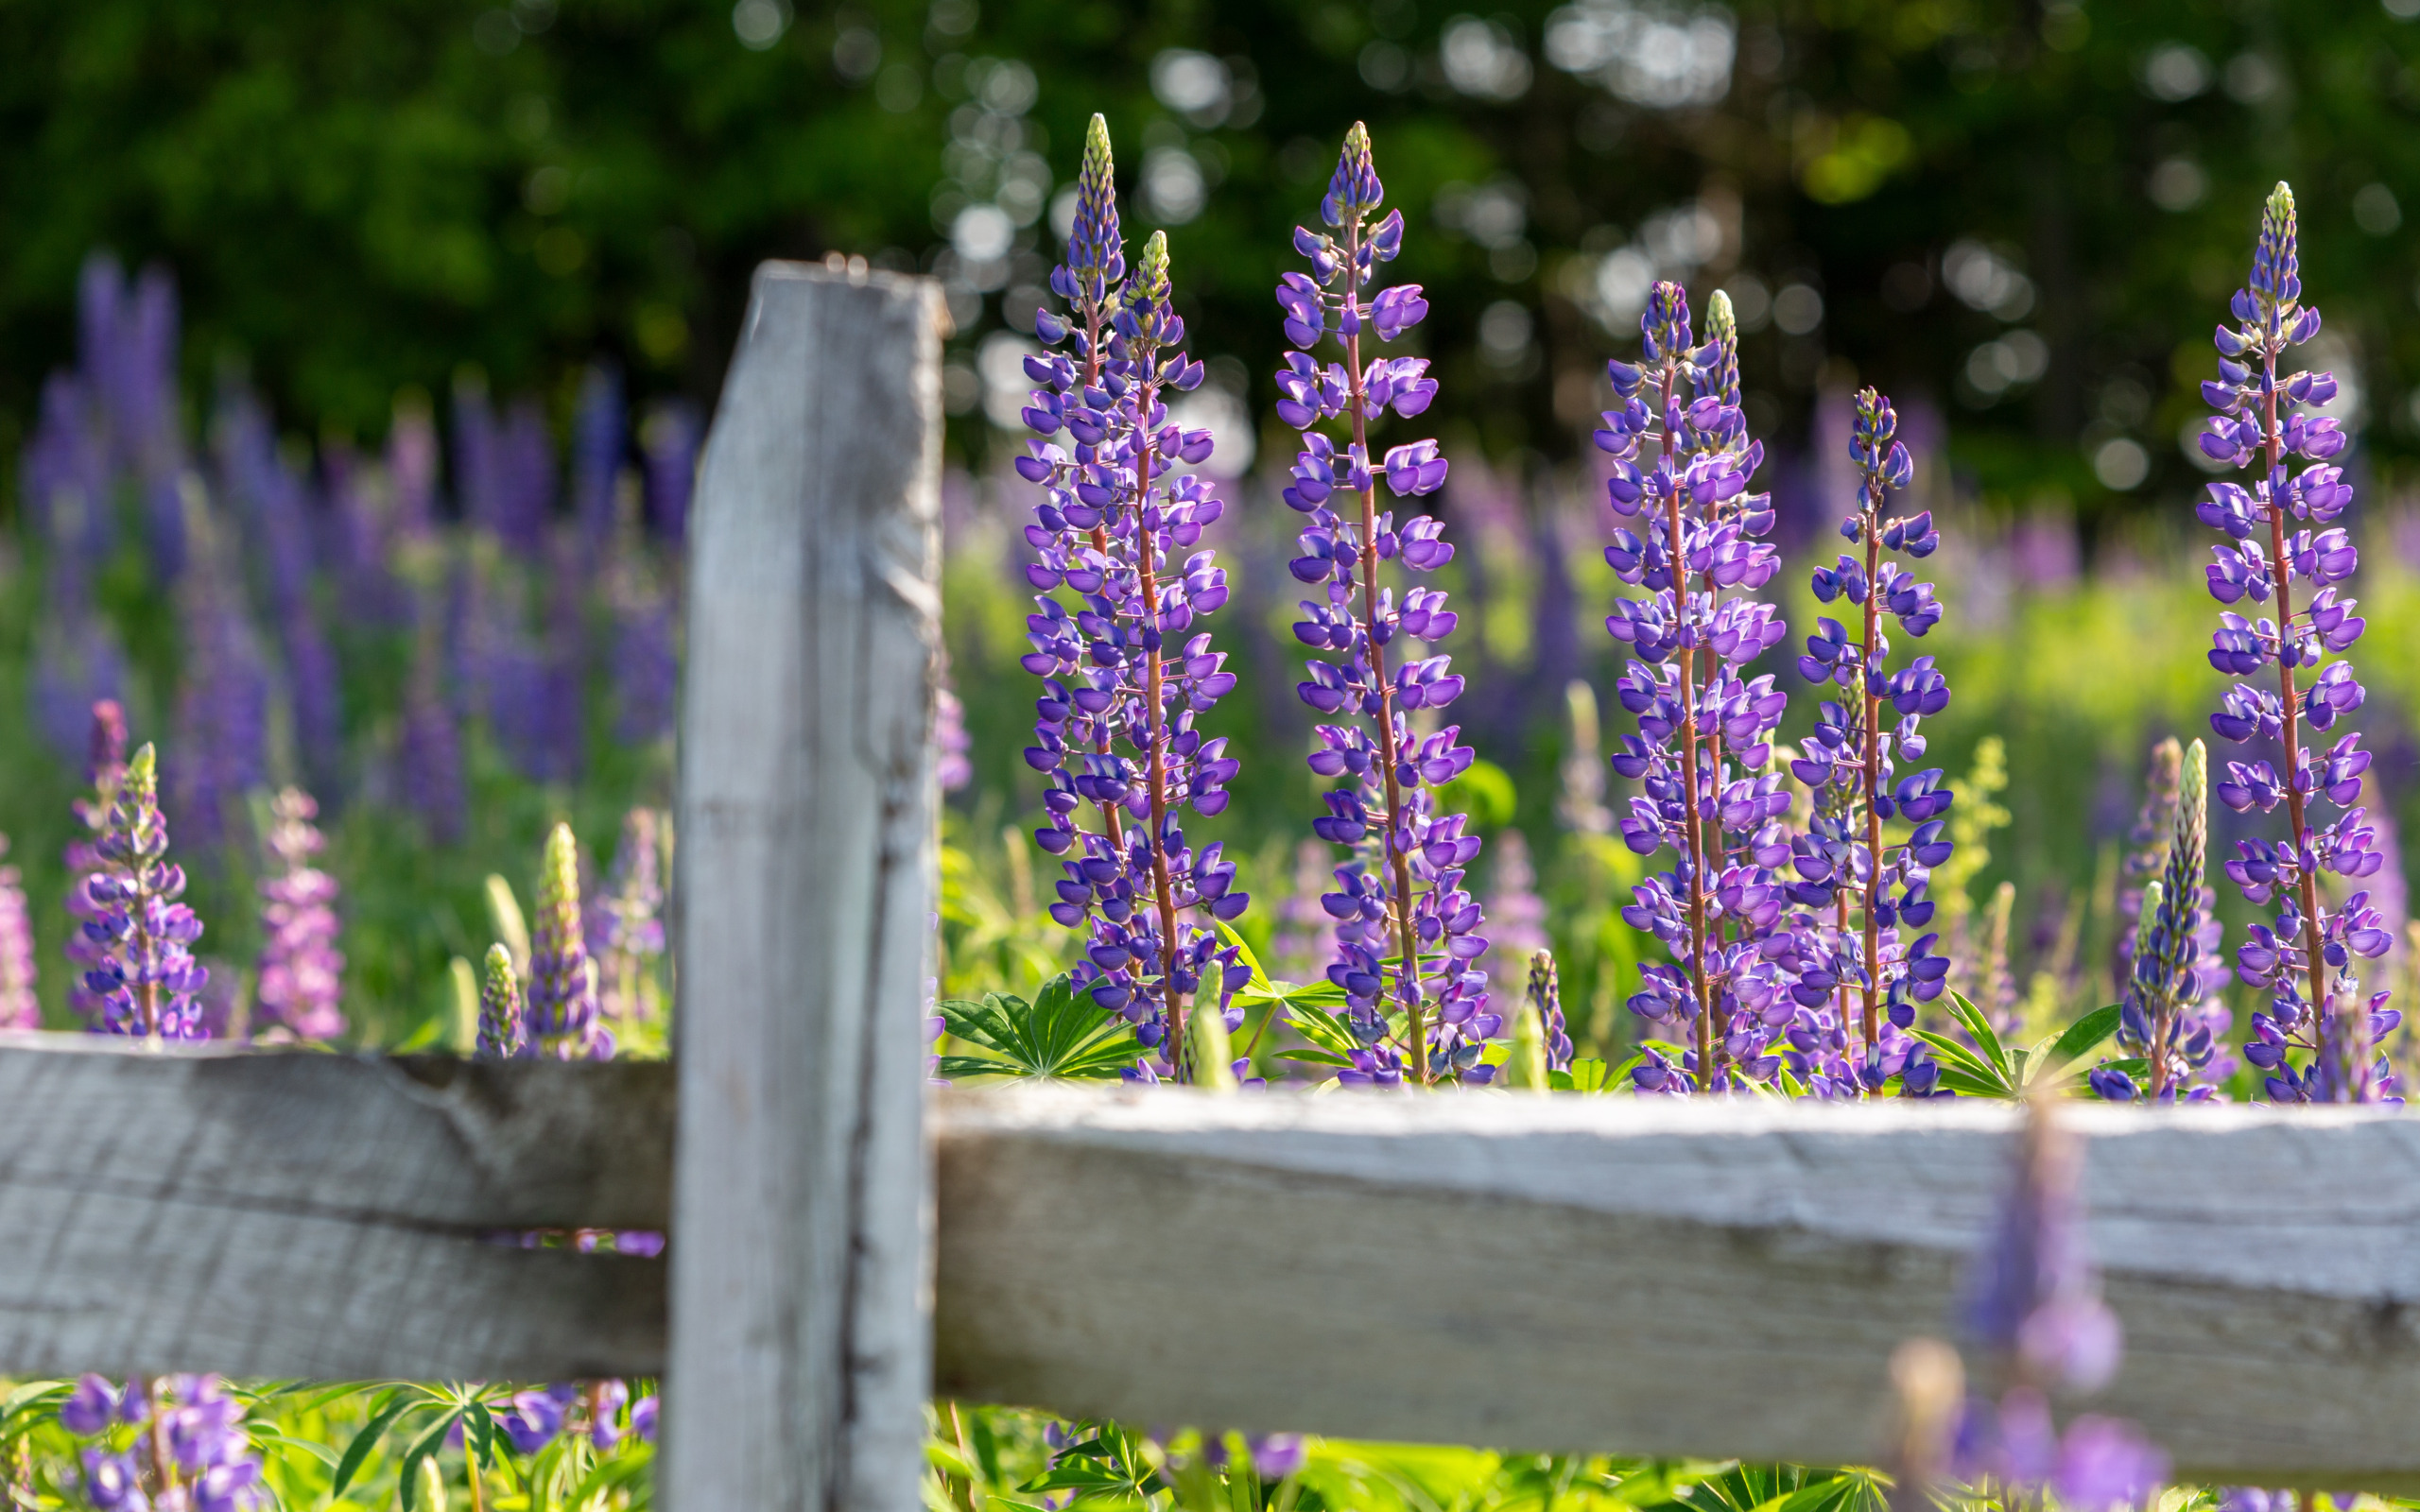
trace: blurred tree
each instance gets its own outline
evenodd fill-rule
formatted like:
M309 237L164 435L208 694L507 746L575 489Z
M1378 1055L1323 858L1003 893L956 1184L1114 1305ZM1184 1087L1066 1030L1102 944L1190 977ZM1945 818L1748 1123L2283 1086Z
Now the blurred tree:
M1858 378L1933 399L1953 421L1962 471L1993 496L2070 502L2088 518L2130 499L2177 499L2199 476L2177 439L2199 414L2195 387L2271 180L2292 177L2305 213L2306 276L2328 300L2329 347L2377 459L2420 453L2413 258L2402 206L2420 207L2420 0L2341 0L2323 26L2265 1L2072 0L1517 0L1484 14L1431 0L874 0L794 10L793 0L396 0L335 7L290 0L13 0L0 8L0 219L1 414L22 425L41 373L72 351L75 266L92 246L172 266L184 291L190 382L241 361L291 420L375 435L399 387L441 389L472 363L499 389L541 388L567 409L576 365L602 351L622 360L638 389L713 393L756 259L842 252L944 277L958 321L949 394L970 458L998 442L982 418L1016 395L1015 332L1029 323L1085 115L1100 109L1116 130L1132 226L1167 226L1197 335L1244 415L1263 415L1279 336L1270 294L1294 220L1312 213L1345 124L1370 121L1392 198L1424 229L1401 271L1431 286L1447 428L1500 455L1574 455L1651 278L1730 286L1744 319L1754 423L1785 438L1806 426L1818 390Z

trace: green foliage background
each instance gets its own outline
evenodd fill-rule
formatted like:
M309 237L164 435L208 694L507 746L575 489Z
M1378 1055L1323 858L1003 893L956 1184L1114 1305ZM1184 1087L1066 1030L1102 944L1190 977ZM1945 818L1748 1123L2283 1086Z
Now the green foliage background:
M482 367L499 390L567 391L575 365L602 351L624 357L642 387L712 397L755 261L838 251L926 267L943 245L954 174L977 200L994 183L950 146L992 60L1021 62L1035 79L1023 138L1064 184L1089 112L1108 113L1134 181L1145 142L1189 151L1210 180L1207 207L1170 237L1201 350L1241 357L1260 414L1277 335L1267 289L1351 119L1371 121L1392 191L1413 223L1404 274L1431 285L1445 424L1496 455L1574 455L1609 335L1573 302L1571 267L1630 239L1652 212L1703 199L1737 229L1693 282L1738 271L1820 290L1825 319L1806 337L1751 339L1746 355L1760 430L1795 435L1815 385L1856 376L1950 400L1968 353L2003 325L1939 292L1940 255L1962 238L2001 246L2033 279L2048 373L2021 395L1954 412L1956 452L1970 488L2004 501L2065 496L2089 519L2128 502L2095 483L2082 446L2119 431L2144 438L2153 472L2132 500L2171 504L2194 479L2173 443L2204 359L2196 342L2238 275L2262 188L2286 176L2301 190L2308 273L2373 395L2372 454L2397 464L2420 447L2403 398L2420 373L2414 251L2399 210L2420 214L2420 27L2368 0L2291 9L2263 0L1740 0L1732 83L1717 105L1659 111L1628 103L1542 56L1557 6L1516 0L1483 13L1533 64L1529 86L1508 100L1461 93L1440 64L1440 37L1472 12L1437 1L857 0L838 6L760 0L790 20L763 51L745 46L722 0L395 0L335 7L286 0L14 0L0 9L0 424L23 425L41 372L70 354L75 266L96 244L175 267L186 296L191 377L248 364L289 424L375 437L401 387L441 392L461 364ZM1183 118L1153 98L1150 64L1169 47L1222 58L1236 82L1223 120ZM1451 221L1452 186L1505 186L1524 207L1520 249L1494 257ZM1535 358L1490 367L1477 351L1480 313L1500 298L1535 312ZM2195 49L2202 86L2186 99L2157 98L2154 63L2175 43ZM2151 191L2162 164L2187 164L2207 185L2187 209L2158 209ZM1935 292L1913 311L1891 308L1882 291L1900 265L1931 269ZM960 303L962 347L1004 319L998 293ZM1689 20L1706 5L1603 3L1612 11ZM2375 184L2395 208L2357 223L2356 197ZM971 418L956 438L971 460L994 443Z

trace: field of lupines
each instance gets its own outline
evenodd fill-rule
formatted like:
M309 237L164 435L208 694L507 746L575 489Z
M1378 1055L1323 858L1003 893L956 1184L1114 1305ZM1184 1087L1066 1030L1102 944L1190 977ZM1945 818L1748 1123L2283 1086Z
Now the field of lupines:
M1209 1509L1596 1503L1818 1509L1870 1502L2270 1506L2267 1490L2160 1490L2165 1460L2127 1424L2050 1407L2108 1380L2122 1345L2079 1244L2074 1161L2053 1099L2391 1101L2406 1042L2391 997L2410 961L2394 811L2416 754L2411 672L2382 667L2375 705L2342 657L2368 625L2404 635L2420 601L2406 568L2359 560L2336 380L2291 367L2320 318L2300 297L2291 194L2278 186L2211 362L2206 554L2179 526L2112 546L2088 580L2054 520L1994 524L1957 497L1931 413L1866 389L1826 403L1815 456L1771 461L1744 421L1730 301L1656 285L1633 359L1612 363L1593 477L1505 478L1405 430L1437 392L1416 336L1427 302L1383 274L1408 233L1357 125L1275 298L1290 343L1270 430L1300 448L1268 485L1189 472L1248 438L1186 421L1205 364L1187 352L1165 240L1125 246L1106 125L1094 121L1072 237L1024 366L1031 439L995 478L954 478L948 588L958 696L942 699L946 821L935 1074L1445 1095L2030 1098L2036 1111L1959 1317L1910 1320L1897 1433L1871 1470L1589 1459L1227 1435L937 1403L927 1500L966 1512L1086 1501ZM21 679L0 903L0 1023L184 1040L591 1057L663 1054L672 989L663 939L681 547L699 425L675 408L630 424L610 372L593 372L572 411L568 499L544 410L458 391L442 452L426 404L402 404L383 459L287 448L238 381L222 385L197 443L174 388L172 288L96 260L86 277L83 363L54 380L22 469L19 543L0 588L1 678ZM22 1505L580 1507L648 1501L655 1399L649 1382L342 1385L90 1378L18 1383L0 1396L0 1471ZM575 1232L498 1240L654 1250L660 1235ZM2391 730L2375 765L2347 717L2366 708ZM2204 650L2191 598L2204 587L2223 608Z

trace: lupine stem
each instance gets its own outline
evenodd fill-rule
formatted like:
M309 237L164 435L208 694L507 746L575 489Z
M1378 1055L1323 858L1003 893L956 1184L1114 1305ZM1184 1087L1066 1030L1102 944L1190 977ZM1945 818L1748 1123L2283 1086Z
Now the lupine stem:
M1419 1083L1431 1083L1409 859L1396 840L1402 809L1392 690L1387 675L1377 580L1375 476L1360 491L1364 622L1372 677L1381 703L1376 715L1387 803L1385 821L1387 861L1394 879L1391 914L1403 961L1398 981L1408 991L1407 1039ZM1342 335L1348 375L1354 443L1361 457L1368 457L1366 397L1357 333ZM1343 293L1349 307L1358 302L1359 224L1357 219L1346 226Z
M1882 610L1881 595L1877 590L1880 544L1879 513L1881 503L1870 482L1859 484L1866 519L1863 533L1867 591L1864 608L1863 662L1858 674L1863 709L1863 774L1868 865L1863 911L1863 981L1860 1027L1869 1063L1879 1046L1879 995L1881 977L1879 925L1876 904L1881 885L1883 852L1881 823L1877 803L1882 762L1879 713L1881 695L1874 677Z
M1146 737L1148 744L1148 786L1151 829L1149 839L1155 902L1161 924L1163 947L1162 976L1166 1018L1171 1045L1184 1046L1184 1008L1173 964L1177 936L1176 904L1166 854L1167 773L1166 766L1164 661L1159 630L1160 613L1156 571L1157 541L1148 524L1153 460L1150 425L1157 386L1148 378L1136 385L1135 435L1141 443L1137 450L1135 512L1138 572L1147 625L1152 633L1146 653ZM1143 368L1149 372L1152 360L1147 355Z
M1706 948L1703 816L1698 762L1699 730L1695 679L1695 646L1685 642L1677 650L1683 716L1681 747L1684 761L1685 834L1688 848L1690 958L1687 966L1697 1003L1695 1032L1700 1087L1714 1089L1714 1005L1706 975ZM1680 491L1676 490L1666 496L1671 580L1684 610L1686 604L1686 580ZM1679 354L1668 354L1660 378L1658 417L1668 423L1679 369ZM1677 438L1661 427L1654 434L1661 460L1677 447Z

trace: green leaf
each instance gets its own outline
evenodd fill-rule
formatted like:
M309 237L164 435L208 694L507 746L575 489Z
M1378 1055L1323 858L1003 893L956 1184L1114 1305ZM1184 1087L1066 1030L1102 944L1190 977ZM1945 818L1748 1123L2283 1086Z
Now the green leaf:
M2089 1013L2064 1031L2049 1047L2044 1057L2045 1067L2057 1067L2056 1074L2063 1075L2073 1070L2075 1062L2092 1052L2117 1032L2123 1012L2121 1005L2109 1005Z
M342 1495L380 1439L405 1413L420 1403L419 1399L404 1395L403 1388L391 1388L384 1405L374 1410L368 1423L356 1434L337 1465L329 1494L332 1501Z
M418 1469L421 1461L436 1452L461 1412L458 1409L441 1415L406 1451L400 1464L402 1512L412 1512L418 1490Z
M2012 1088L2015 1086L2006 1050L1999 1036L1985 1014L1962 994L1953 991L1948 994L1951 1013L1966 1030L1978 1050Z
M1140 1054L1131 1024L1103 1009L1090 993L1077 994L1070 976L1063 973L1046 984L1032 1003L1006 994L989 993L979 1003L955 999L939 1005L948 1033L977 1053L942 1057L937 1069L947 1079L1112 1080Z
M2019 1090L2001 1071L1966 1045L1948 1036L1927 1030L1913 1030L1910 1032L1933 1049L1942 1066L1945 1084L1955 1082L1953 1089L1964 1095L2007 1099L2017 1097Z
M1274 1053L1272 1058L1343 1068L1350 1068L1354 1063L1343 1057L1320 1049L1290 1049Z

